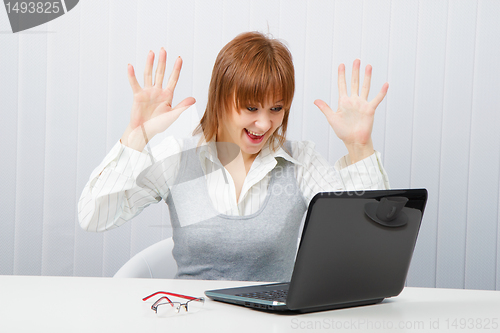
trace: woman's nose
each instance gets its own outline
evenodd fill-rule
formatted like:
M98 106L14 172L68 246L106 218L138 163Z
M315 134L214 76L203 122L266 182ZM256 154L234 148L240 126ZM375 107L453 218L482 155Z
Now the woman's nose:
M267 112L259 112L257 119L255 123L257 128L261 129L263 132L268 130L271 126L271 120Z

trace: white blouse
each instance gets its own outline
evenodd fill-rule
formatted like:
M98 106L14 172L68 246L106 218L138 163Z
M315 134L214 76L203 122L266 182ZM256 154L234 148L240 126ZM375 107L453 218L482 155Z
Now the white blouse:
M317 192L326 191L378 189L386 189L390 187L387 175L380 161L380 153L376 152L370 156L351 165L348 154L341 158L332 167L314 148L314 143L307 141L291 141L291 155L281 148L273 152L267 144L255 159L246 177L238 201L233 179L217 158L217 150L214 142L204 143L198 148L201 165L204 171L210 198L217 211L229 215L248 215L258 211L266 196L270 178L270 171L277 166L276 158L281 157L295 164L297 181L307 204ZM92 173L79 201L79 220L82 228L89 231L104 231L121 225L138 214L148 205L165 199L169 192L168 185L173 183L179 170L180 157L182 153L182 140L168 137L152 149L152 154L156 163L152 167L152 161L146 150L139 152L123 145L119 142L114 146L101 163ZM147 185L138 186L136 180L142 171Z

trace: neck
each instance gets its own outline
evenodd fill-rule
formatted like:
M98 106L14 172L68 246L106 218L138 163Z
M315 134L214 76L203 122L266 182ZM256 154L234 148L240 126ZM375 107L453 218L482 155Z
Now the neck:
M252 155L241 152L242 157L245 168L246 173L247 175L249 171L253 162L258 154Z
M247 174L251 166L257 155L257 154L252 155L242 152L237 145L230 143L219 143L219 141L216 145L217 149L218 158L222 165L226 167L230 164L232 165L237 164L241 165L243 164Z
M222 165L226 168L230 163L232 166L237 165L244 166L247 175L249 171L253 162L258 154L249 154L242 151L239 146L233 143L229 142L218 142L217 137L216 138L216 146L218 158Z

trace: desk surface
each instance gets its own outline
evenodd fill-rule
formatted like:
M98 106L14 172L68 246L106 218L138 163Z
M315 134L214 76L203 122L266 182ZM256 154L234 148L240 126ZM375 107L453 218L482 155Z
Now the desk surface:
M376 305L306 314L280 315L207 300L202 312L184 314L166 318L158 318L149 307L151 303L142 302L141 298L158 290L162 290L203 297L204 290L218 288L246 285L246 282L173 280L21 276L0 276L0 332L217 332L297 332L324 331L365 332L369 331L418 332L446 331L455 332L500 332L500 291L490 291L422 288L405 288L398 297L387 299Z

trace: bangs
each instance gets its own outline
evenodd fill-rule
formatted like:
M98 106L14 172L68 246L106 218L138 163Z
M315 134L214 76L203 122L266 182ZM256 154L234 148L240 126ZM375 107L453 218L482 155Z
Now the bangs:
M294 93L294 77L293 73L287 73L287 68L280 68L279 64L271 59L262 59L256 58L240 75L236 75L232 95L236 104L237 110L251 106L264 105L268 103L273 105L279 101L286 111L290 109Z
M288 50L275 40L267 40L257 47L249 47L241 58L231 64L227 74L231 77L231 92L227 95L233 98L238 110L250 106L263 105L267 102L271 104L278 102L282 103L285 110L289 110L293 99L295 82L294 81L294 69L290 54Z

